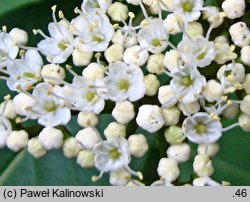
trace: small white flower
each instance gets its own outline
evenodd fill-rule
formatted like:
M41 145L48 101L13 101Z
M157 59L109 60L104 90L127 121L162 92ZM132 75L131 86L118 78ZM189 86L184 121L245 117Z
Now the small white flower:
M49 23L48 26L48 30L50 34L51 37L46 36L42 33L41 33L45 38L45 39L39 42L37 46L39 50L42 54L46 56L47 60L52 63L64 63L72 53L74 48L73 44L73 40L74 38L71 32L70 31L68 26L65 26L65 24L64 20L57 22L55 14L56 10L56 6L53 6L52 9L53 22ZM35 33L40 31L41 30L36 31L35 29Z
M206 81L205 77L201 75L199 71L195 68L184 68L177 72L173 73L173 78L170 83L170 86L173 93L174 91L175 98L179 98L185 104L193 102L197 100L199 95L202 91L202 90L206 83Z
M214 171L213 164L212 166L212 162L209 157L210 156L208 156L204 154L198 154L197 156L196 154L193 164L193 168L195 173L200 177L205 177L209 176L208 177L212 175Z
M16 152L26 147L27 147L29 138L27 132L23 130L19 130L21 131L12 131L8 137L7 138L6 145L7 143L8 148L15 152Z
M115 33L113 37L112 38L112 42L115 44L119 44L123 46L125 47L123 48L128 48L132 46L136 46L134 45L138 44L137 38L135 34L128 34L125 28L125 31L121 30L123 29L118 29Z
M40 133L38 136L39 141L42 143L43 147L47 150L55 149L59 149L63 144L63 134L61 130L51 127L45 127Z
M79 50L88 52L99 51L105 51L107 48L114 34L114 31L111 24L110 23L108 17L103 13L97 10L96 10L92 12L82 13L77 17L73 19L71 23L72 27L72 30L73 34L77 36L77 38L75 38L75 45Z
M232 0L224 0L222 4L222 8L228 18L233 19L238 18L244 15L245 11L245 6L246 8L245 1L243 0L236 0L238 1Z
M200 17L202 8L203 8L203 0L176 0L175 2L174 0L174 5L173 9L174 13L178 14L179 15L183 18L183 21L187 22L196 21Z
M8 33L4 32L0 32L0 68L6 67L11 64L16 57L17 57L19 50L18 46L16 46L14 42Z
M25 54L23 59L19 59L15 60L12 64L7 67L7 71L9 75L8 79L7 80L7 84L10 89L14 91L18 90L20 88L23 90L29 90L33 84L37 83L41 78L41 69L43 65L43 61L41 57L37 51L33 50L28 50Z
M151 133L153 133L159 130L164 124L164 122L161 109L159 106L155 105L142 105L139 109L139 111L136 118L136 121L139 126L144 129Z
M89 127L87 128L85 128L77 132L76 137L75 137L85 149L92 150L95 145L100 141L100 137L99 133L95 128Z
M135 135L130 135L128 139L128 142L130 154L136 157L141 157L148 151L148 147L149 147L146 139L144 135L142 134L133 134Z
M215 119L211 119L208 113L202 112L200 112L195 114L191 117L186 118L183 123L183 127L182 125L184 135L191 141L198 144L206 144L216 142L222 135L222 125L220 121Z
M179 175L180 174L180 170L179 170L177 161L175 159L167 158L161 158L158 165L157 171L159 176L165 180L165 181L170 182L175 181Z
M137 36L138 40L139 43L141 47L147 49L149 52L154 53L159 53L166 49L166 48L168 45L168 37L169 37L165 30L163 26L163 21L159 19L152 19L149 25L140 29Z
M205 38L201 36L197 36L199 37L196 37L191 40L189 38L185 37L180 42L177 46L182 59L185 63L187 66L196 67L205 67L209 65L214 59L216 54L215 51L214 43L209 41Z
M140 99L144 96L145 92L145 88L143 80L143 74L142 70L138 67L133 65L128 65L122 62L114 62L116 63L111 63L109 66L109 70L107 74L108 76L104 78L104 81L106 85L108 90L108 94L107 95L110 100L115 101L117 102L122 101L127 99L132 102Z
M127 168L130 161L130 155L129 153L127 140L123 138L109 138L105 141L103 141L95 145L93 151L95 154L95 164L96 168L102 172L107 172L121 169L122 168Z

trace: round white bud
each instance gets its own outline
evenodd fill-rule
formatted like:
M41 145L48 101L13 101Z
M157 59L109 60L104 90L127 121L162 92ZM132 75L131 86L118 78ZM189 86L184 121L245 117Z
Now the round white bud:
M46 64L48 65L44 65L42 69L41 74L44 79L45 82L48 82L55 85L60 84L61 79L62 80L64 80L65 76L65 72L63 68L60 66L56 64ZM52 77L56 79L48 79L45 77ZM58 79L59 81L57 81Z
M46 150L43 146L41 142L40 143L39 139L35 137L35 138L30 139L28 142L28 152L35 158L39 158L45 155L47 151Z
M223 95L223 88L221 84L215 80L212 79L212 80L207 81L207 82L202 92L202 94L204 97L208 102L212 102L219 101Z
M94 156L95 156L93 152L91 151L84 150L80 151L80 152L77 157L77 162L81 167L85 168L89 168L94 167Z
M130 35L124 36L122 32L120 32L122 31L118 29L115 33L113 37L112 38L112 42L115 44L119 44L125 47L126 48L133 46L137 44L138 44L137 37L133 35Z
M179 16L173 13L172 13L168 15L167 15L166 19L163 22L163 26L167 33L168 32L170 34L174 35L181 32L183 28L182 26L183 24L182 18Z
M247 94L250 94L250 73L248 73L248 75L247 73L243 82L243 87Z
M0 138L1 136L0 141L0 148L4 148L6 145L7 139L10 134L10 132L5 130L0 130Z
M96 79L100 79L104 77L104 68L98 64L96 63L91 63L82 71L82 75L86 78L92 81L95 81Z
M181 113L179 109L175 106L168 108L162 108L162 112L165 124L165 125L169 126L172 125L176 125L179 121L180 115Z
M28 133L26 131L22 130L18 131L12 131L8 137L7 136L7 140L6 143L8 148L13 151L16 152L26 147L27 147L29 139Z
M79 153L82 148L81 149L80 143L75 139L77 138L71 137L67 139L64 142L63 146L63 150L64 156L68 158L72 158L78 156Z
M179 109L183 112L184 115L188 116L188 114L194 114L200 111L200 106L199 101L195 101L190 103L185 104L185 107L184 105L183 107L184 103L179 103L178 105Z
M136 121L139 126L145 130L146 130L151 133L153 133L159 130L164 124L164 122L161 109L159 106L155 105L142 105L139 109L139 111L137 115Z
M176 104L177 102L178 101L174 98L174 94L170 86L171 85L164 85L166 86L161 86L159 89L158 94L158 98L159 102L163 105L162 106L166 107L170 107Z
M121 61L123 57L123 54L124 50L122 45L116 44L111 45L108 49L105 50L104 55L106 59L109 62L107 63L111 63L117 61Z
M45 127L40 133L38 137L39 140L42 144L46 150L57 149L59 149L63 144L63 134L61 130L51 127Z
M17 28L13 28L9 33L10 36L14 43L18 45L25 45L28 41L28 33L25 31L21 29Z
M111 137L125 137L126 135L126 126L122 124L116 122L113 122L109 123L107 127L106 127L104 131L104 136L105 134L106 138Z
M145 64L149 56L149 55L147 50L141 50L141 47L137 45L129 47L125 50L123 57L124 62L128 64L133 65L141 66Z
M127 19L129 10L128 9L127 5L123 4L120 2L116 2L112 4L111 4L108 9L108 14L114 22L115 21L119 21L117 22L124 21Z
M203 25L202 27L201 23L197 22L190 22L188 25L188 26L187 30L186 30L190 37L193 38L200 36L203 36Z
M212 163L212 162L209 157L208 155L202 154L198 154L197 156L196 154L193 164L193 168L195 173L200 177L211 176L213 174L214 170Z
M87 149L93 149L94 145L98 143L99 141L100 143L100 136L97 130L91 127L87 127L89 128L85 128L79 131L78 132L75 137L77 141L78 140L81 144L81 145Z
M232 40L234 44L240 47L242 47L246 46L250 44L250 32L245 22L238 22L234 24L229 28L229 32Z
M230 119L234 119L236 117L240 110L239 109L239 104L235 103L232 104L228 106L227 107L223 112L222 114L225 118Z
M169 158L174 159L179 163L181 163L187 161L190 157L190 152L191 150L189 145L185 143L181 144L171 145L167 150L168 159Z
M126 185L131 178L131 174L125 169L121 169L113 171L110 172L110 176L109 181L111 185L118 186L122 186Z
M86 127L93 127L97 125L98 121L98 116L93 112L81 112L78 114L77 121L77 122L80 126L88 128Z
M147 68L148 72L156 74L160 74L164 72L165 69L163 63L164 55L160 53L161 54L156 54L150 55L147 63Z
M183 62L178 52L179 51L174 50L170 49L172 50L167 51L164 56L163 63L166 68L170 71L171 71L176 68L178 67L178 62L180 66L181 64L182 66Z
M148 148L148 144L146 139L144 135L142 134L137 134L129 136L128 141L129 148L130 154L136 157L141 157L147 152Z
M165 130L164 134L166 141L170 144L178 144L182 143L185 138L184 134L183 133L182 128L174 125L172 126L171 126L167 129Z
M242 113L239 117L239 122L240 126L244 131L249 132L250 132L250 116L246 114Z
M126 0L129 4L138 5L139 5L139 1L141 0Z
M222 8L228 18L233 19L238 18L244 15L245 11L245 0L236 0L238 1L232 0L224 0L222 4Z
M208 145L202 144L200 144L197 149L198 153L201 154L205 154L209 156L210 157L214 157L217 153L219 150L219 144L217 143L213 143L209 144L206 144Z
M23 115L25 116L30 112L27 109L34 106L36 102L32 97L27 95L23 93L20 93L16 95L13 100L13 104L15 112L19 115Z
M250 65L250 46L244 46L241 50L241 56L240 56L243 63L247 64L245 65Z
M93 56L93 52L85 52L81 51L78 49L74 49L72 55L73 60L73 64L76 66L85 66L89 64L90 63Z
M123 101L121 102L117 102L113 110L112 111L112 115L115 119L118 122L122 124L126 124L131 121L134 117L135 115L134 107L132 103L128 101Z
M248 96L245 96L240 105L240 107L241 111L248 115L250 115L250 95L246 95Z
M146 91L145 94L148 96L154 96L157 92L159 88L160 84L160 83L156 75L152 74L147 74L149 75L144 76L144 83Z
M179 175L180 174L180 170L179 170L177 161L175 159L167 158L161 158L158 165L157 171L159 176L165 180L165 181L170 182L175 181Z
M14 119L17 115L14 108L13 100L7 100L3 102L2 102L0 106L0 112L2 112L4 117L8 119Z

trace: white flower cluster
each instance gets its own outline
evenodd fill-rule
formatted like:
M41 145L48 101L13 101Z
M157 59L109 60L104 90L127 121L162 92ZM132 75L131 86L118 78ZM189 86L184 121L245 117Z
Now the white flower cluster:
M155 133L164 128L165 141L170 145L166 152L167 156L160 159L157 170L160 179L152 185L174 185L180 173L178 165L189 160L191 151L188 141L198 144L198 152L193 161L193 170L197 177L190 184L195 186L212 185L221 185L210 178L214 171L211 159L218 151L219 147L216 142L221 138L224 132L237 126L246 131L250 132L250 79L250 74L246 73L245 66L250 66L250 31L245 22L239 21L230 25L229 30L230 40L222 33L213 38L210 36L214 29L224 25L224 18L235 19L245 15L245 0L225 0L220 8L213 6L205 6L203 0L128 0L124 1L100 0L84 0L80 8L75 8L76 17L70 20L66 19L62 11L59 11L57 16L56 6L52 7L52 22L48 24L49 37L40 30L33 30L34 34L40 34L44 39L39 42L36 47L27 47L28 35L23 29L15 28L8 32L5 26L0 33L0 78L4 80L11 91L16 91L15 97L6 96L1 104L0 125L0 147L7 147L15 152L25 148L36 158L41 158L48 150L62 148L67 158L76 157L79 165L84 168L95 167L100 171L100 176L93 176L92 180L96 181L106 172L110 172L110 184L115 185L143 185L142 173L133 171L129 165L132 156L138 158L143 157L149 148L145 134L127 135L126 126L133 122L149 133ZM103 112L108 101L116 104L109 112L115 120L107 125L104 131L97 131L98 115ZM18 131L13 129L12 120L21 126L23 121L36 120L43 128L40 133L32 136L23 129ZM59 127L68 125L72 115L78 113L77 123L84 129L68 138ZM239 116L238 122L225 128L222 126L221 117L234 118ZM141 8L143 19L131 12L127 4ZM176 46L171 42L171 38L180 33L182 37ZM209 28L205 29L197 19L208 22ZM242 94L232 101L230 94ZM71 74L73 80L66 79L66 71ZM74 70L83 67L81 75ZM135 18L141 20L139 24L134 24ZM132 176L137 176L140 181L133 179ZM169 79L161 80L162 76ZM236 53L238 47L241 53Z

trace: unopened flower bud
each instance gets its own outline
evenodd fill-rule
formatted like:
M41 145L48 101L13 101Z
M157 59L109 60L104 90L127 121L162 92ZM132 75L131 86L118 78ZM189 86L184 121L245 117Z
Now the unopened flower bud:
M164 56L163 63L166 68L170 71L171 71L179 66L178 65L178 64L181 65L183 64L183 61L182 61L180 56L178 52L179 51L174 50L170 49L172 50L167 51Z
M52 79L47 79L46 77L52 77L59 80L64 80L65 76L65 72L63 68L61 66L54 64L48 64L44 66L43 67L41 73L42 77L45 77L44 80L46 82L48 82L55 85L59 84L61 83L56 80Z
M148 144L146 139L144 135L140 134L137 134L129 136L128 141L129 148L130 154L136 157L141 157L147 152L148 148Z
M240 107L241 111L248 115L250 115L250 106L249 108L250 104L250 95L246 95L248 96L245 96L240 105Z
M163 25L166 31L170 34L174 35L181 32L182 30L182 26L183 22L181 18L177 15L173 13L170 14L166 16L168 17L164 20Z
M97 125L98 121L98 116L93 112L81 112L78 114L77 121L77 122L80 126L88 128L86 127L93 127Z
M217 153L219 150L219 144L217 143L213 143L209 144L206 144L208 145L202 144L200 144L197 149L198 153L201 154L205 154L209 156L210 157L214 157Z
M124 62L128 63L126 64L141 66L145 64L149 56L147 50L141 50L141 47L137 45L129 47L125 50L123 57Z
M236 117L240 110L239 109L239 104L235 103L234 103L230 105L223 111L222 115L224 115L222 116L228 119L234 119Z
M198 36L203 36L203 26L198 22L190 22L188 25L187 33L188 33L191 38L194 38Z
M28 142L28 150L31 155L35 158L39 158L45 155L47 151L46 150L43 146L41 142L40 142L38 138L35 137L35 138L30 139Z
M75 66L84 66L88 65L91 61L93 54L92 52L85 52L81 51L78 49L74 49L73 54L72 52L73 62Z
M172 125L176 125L179 121L180 115L181 113L179 109L175 106L168 108L164 107L166 108L162 108L162 112L165 124L165 125L169 126Z
M239 117L239 122L240 126L244 131L249 132L250 132L250 115L249 115L242 113Z
M147 64L147 69L150 73L159 74L163 73L165 69L163 63L164 55L162 54L154 54L150 56L149 57Z
M248 75L247 73L243 82L243 87L247 94L250 94L250 73L248 73Z
M213 164L212 166L212 161L210 159L208 155L202 154L197 154L195 158L193 163L193 167L194 171L199 177L203 177L208 176L208 177L212 175L214 171Z
M17 28L13 28L9 33L9 34L11 38L14 42L15 44L20 45L25 45L28 41L28 33L25 31L21 29Z
M164 86L161 86L159 89L158 94L158 98L159 102L163 105L162 106L166 107L170 107L176 104L177 102L178 101L174 98L174 94L170 86L168 85Z
M241 50L241 58L242 62L246 64L246 65L250 65L250 46L244 46Z
M229 32L233 42L234 42L234 44L240 47L242 47L246 46L250 44L250 32L245 22L238 22L234 24L229 28Z
M222 8L228 18L233 19L238 18L244 15L245 11L245 0L240 0L234 1L236 0L224 0L222 4Z
M123 4L120 2L116 2L110 5L108 10L108 14L112 19L114 21L119 21L117 22L124 21L127 19L128 15L128 10L129 12L127 5Z
M121 102L117 102L115 106L115 107L112 112L112 116L116 119L116 121L122 124L126 124L132 120L134 118L135 114L134 107L132 103L128 101L123 101Z
M121 61L123 57L123 54L124 50L122 45L116 44L114 44L110 46L104 53L104 55L107 61L110 63L117 61Z
M42 144L46 150L57 149L59 149L63 144L63 134L61 130L51 127L45 127L40 133L38 137L39 140Z
M0 111L3 112L4 112L3 115L5 118L10 119L14 119L17 115L14 108L13 100L7 100L3 102L2 102L0 106ZM4 108L5 106L5 110Z
M97 144L100 140L100 137L97 130L91 127L87 128L85 128L79 131L78 132L75 137L77 141L78 140L81 144L81 145L87 149L92 149L96 143Z
M131 177L131 174L125 169L121 169L113 171L110 172L110 176L109 181L111 185L118 186L123 186L127 184Z
M16 152L26 147L27 147L29 139L28 134L26 131L22 130L18 131L12 131L8 137L7 136L7 141L6 143L8 148L13 151Z
M149 74L145 76L144 77L144 83L146 90L145 94L148 96L154 96L157 92L159 88L160 84L159 80L158 80L157 76L156 76L153 74Z
M164 134L166 141L170 144L177 144L182 143L185 138L184 134L183 133L182 128L181 128L177 126L170 126L169 128L165 130Z
M202 94L204 97L208 102L212 102L219 101L223 95L223 88L221 84L215 80L211 80L207 81L206 85L203 90L202 93Z
M63 152L65 157L70 158L76 157L79 153L81 149L80 143L75 139L77 138L71 137L69 138L64 141L63 148Z
M86 78L92 81L95 81L96 79L100 79L104 77L104 71L103 66L102 68L99 64L95 63L91 63L82 71L82 75Z
M180 170L179 170L177 161L175 159L167 158L163 158L161 159L160 159L157 170L159 176L165 180L165 181L170 182L175 181L179 175L180 174Z
M116 122L112 122L110 123L109 123L107 127L106 127L104 131L104 135L108 138L109 137L125 137L126 135L126 126L122 124Z
M91 151L84 150L80 151L80 152L77 157L77 162L81 167L85 168L89 168L94 167L94 156L95 156L93 152Z
M190 152L191 150L189 145L185 143L181 144L171 145L167 150L168 159L169 158L174 159L179 163L181 163L187 161L190 157Z

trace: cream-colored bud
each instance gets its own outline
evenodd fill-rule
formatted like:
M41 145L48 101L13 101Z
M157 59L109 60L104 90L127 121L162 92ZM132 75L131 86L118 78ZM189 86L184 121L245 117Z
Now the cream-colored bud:
M193 167L194 171L199 177L203 177L208 176L208 177L212 175L214 171L213 164L212 166L212 161L210 159L208 155L202 154L197 154L195 158L193 163Z
M250 115L250 95L246 95L248 96L245 96L240 105L240 107L241 111L248 115Z
M248 73L248 75L247 73L243 82L243 87L247 94L250 94L250 73Z
M12 131L8 137L7 136L7 141L6 143L8 148L13 151L16 152L26 147L27 147L29 139L28 134L26 131L22 130L18 131Z
M246 65L250 65L250 46L244 46L241 50L241 57L242 63L243 61Z
M46 150L43 146L41 142L40 142L38 138L35 137L35 138L30 139L28 142L28 150L31 155L35 158L39 158L45 155L47 151Z
M164 55L162 54L154 54L150 56L149 57L147 64L147 69L150 73L159 74L163 73L165 69L163 63Z
M63 134L61 130L51 127L45 127L40 133L38 137L39 141L42 143L43 147L47 150L55 149L59 149L63 144Z
M122 186L126 185L131 178L131 174L125 169L121 169L113 171L110 172L110 176L109 181L111 185L118 186Z
M126 135L126 126L122 124L116 122L112 122L110 123L109 123L107 127L106 127L104 131L104 135L108 138L109 137L125 137Z
M5 130L1 130L0 133L0 138L1 136L0 141L0 148L4 148L6 145L7 139L10 134L10 132Z
M44 79L45 82L48 82L55 85L60 84L60 81L63 80L64 80L65 76L65 72L63 68L60 66L56 64L46 64L48 65L44 65L42 69L41 74ZM52 77L56 79L49 79L45 77Z
M134 107L132 103L128 101L120 101L122 102L117 102L113 110L112 111L112 115L115 119L118 122L122 124L126 124L132 120L135 116L135 114Z
M239 122L240 126L244 131L249 132L250 132L250 116L246 114L242 113L239 117Z
M190 22L188 25L187 32L191 38L194 38L198 36L203 36L203 25L202 27L201 23L197 22Z
M123 57L124 62L128 63L126 64L141 66L145 64L149 56L147 50L141 50L141 47L137 45L129 47L125 50Z
M92 81L95 81L96 79L100 79L104 77L104 68L98 64L96 63L91 63L82 71L82 75L86 78Z
M170 126L169 128L165 130L164 134L166 141L170 144L178 144L182 143L185 138L184 134L183 133L182 128L177 126Z
M128 141L129 148L130 154L136 157L141 157L147 152L148 148L148 144L146 139L144 135L142 134L137 134L129 136Z
M108 14L114 22L115 21L119 21L117 22L124 21L127 19L129 10L128 11L128 6L124 4L123 4L120 2L116 2L112 4L111 4L108 9Z
M229 28L229 31L231 38L235 45L242 47L246 46L250 44L250 33L249 29L246 24L245 22L238 22L234 24Z
M171 145L167 150L168 159L169 158L174 159L179 163L181 163L187 161L190 157L190 152L191 150L189 145L185 143L181 144Z
M185 104L185 105L184 107L184 103L179 103L178 105L179 109L183 112L183 114L187 116L189 114L194 114L198 112L199 112L200 108L200 106L199 101L195 101L190 103Z
M148 96L154 96L158 91L160 84L160 83L156 75L152 74L147 74L149 75L144 76L144 83L146 90L145 94Z
M240 110L239 108L239 104L235 103L234 103L230 105L224 110L222 114L223 116L224 117L228 119L234 119L236 117Z
M13 100L7 100L3 102L2 102L0 106L0 112L2 112L4 117L8 119L14 119L17 115L14 108ZM4 108L5 106L5 110Z
M81 51L78 49L74 49L73 53L72 54L73 62L75 66L85 66L89 64L90 63L93 56L93 52L85 52Z
M164 85L166 86L161 86L159 89L158 94L158 98L159 102L163 105L162 106L166 107L170 107L176 104L177 102L178 101L174 98L174 94L170 86L168 85Z
M244 15L245 11L245 0L224 0L222 4L222 8L228 18L233 19L238 18Z
M100 141L100 137L99 133L95 128L89 127L87 128L85 128L79 131L78 132L75 137L77 141L78 140L81 144L81 146L85 147L87 149L92 149L95 145L96 144Z
M223 88L221 84L215 80L208 80L202 92L202 94L204 97L208 102L212 102L219 101L223 95Z
M163 26L167 33L168 32L170 34L174 35L181 32L183 28L183 22L181 17L176 14L172 13L166 16L168 17L163 21Z
M13 28L9 33L9 34L11 38L14 42L15 44L20 45L25 45L28 41L28 33L25 31L21 29L17 28Z
M198 153L201 154L205 154L209 156L209 157L213 157L218 153L219 149L219 144L217 143L212 143L210 144L206 144L208 145L202 144L200 144L197 149Z
M63 150L64 156L68 158L72 158L78 156L79 153L82 148L80 145L80 143L75 139L77 138L71 137L67 139L64 142L63 146Z
M164 134L166 141L170 144L178 144L182 143L185 138L184 134L183 133L181 128L177 126L170 126L169 128L165 130Z
M123 57L123 55L124 49L122 45L118 44L114 44L110 46L104 53L104 55L107 61L110 63L117 61L121 61Z
M93 112L81 112L78 114L77 121L77 122L80 126L88 128L86 127L92 127L96 126L98 122L98 118L97 114L96 114Z
M165 124L165 125L169 126L172 125L176 125L179 121L180 115L181 113L179 109L175 106L168 108L164 107L166 108L162 108L162 112Z
M183 62L178 52L179 51L174 50L170 49L172 50L167 51L164 56L163 63L166 68L170 71L171 71L176 68L179 66L177 65L183 65Z
M80 152L77 157L77 162L81 167L85 168L89 168L94 167L94 156L95 156L93 152L91 151L84 150L80 151Z
M177 161L175 159L167 158L161 158L158 165L157 171L159 176L165 180L165 181L170 182L175 181L179 175L180 174L180 170L179 170Z

